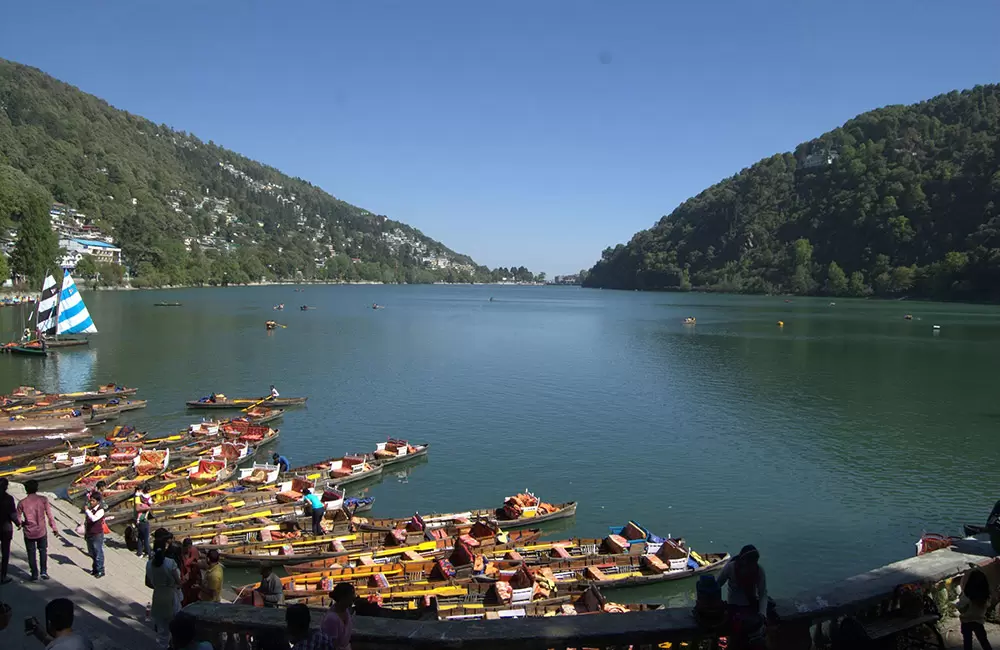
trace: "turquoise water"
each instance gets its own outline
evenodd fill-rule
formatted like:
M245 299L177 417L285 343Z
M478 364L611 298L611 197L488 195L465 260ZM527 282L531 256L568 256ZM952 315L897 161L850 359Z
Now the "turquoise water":
M845 577L910 555L922 530L956 533L964 521L982 521L997 496L989 465L1000 447L995 379L1000 357L1000 310L989 306L817 299L622 292L546 287L448 286L309 286L300 294L285 286L84 294L100 332L90 349L63 351L45 360L0 356L0 391L28 383L46 390L76 390L111 381L139 386L150 407L126 420L151 431L170 433L200 418L183 403L218 390L232 396L261 396L273 382L284 395L309 395L308 407L287 413L277 447L294 465L371 447L390 434L433 444L428 460L366 489L382 516L494 506L516 490L530 489L548 502L580 501L577 517L548 531L553 535L605 536L608 528L633 519L662 535L684 536L697 550L734 552L745 543L757 544L778 593ZM617 593L619 601L667 598L687 588L672 586ZM0 309L0 329L12 336L20 326L18 308ZM288 326L268 335L262 324L271 317ZM156 301L182 301L181 308L155 308ZM685 316L697 316L697 326L682 325Z

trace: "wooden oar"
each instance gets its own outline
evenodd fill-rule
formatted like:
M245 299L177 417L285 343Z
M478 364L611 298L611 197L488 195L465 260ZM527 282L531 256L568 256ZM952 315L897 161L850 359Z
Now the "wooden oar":
M252 409L258 406L266 401L273 399L273 395L269 395L264 398L248 407L244 408L241 412L248 412Z

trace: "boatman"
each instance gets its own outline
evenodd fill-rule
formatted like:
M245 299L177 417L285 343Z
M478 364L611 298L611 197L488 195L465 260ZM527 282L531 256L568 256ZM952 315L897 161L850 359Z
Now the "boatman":
M303 498L303 502L309 504L311 508L312 534L318 536L324 534L321 526L321 522L324 516L325 510L325 505L320 496L312 492L311 488L305 488Z
M282 456L275 452L272 456L272 460L278 467L280 472L288 472L290 468L290 463L286 457Z
M280 397L279 393L276 389L274 385L270 385L270 397L272 400Z

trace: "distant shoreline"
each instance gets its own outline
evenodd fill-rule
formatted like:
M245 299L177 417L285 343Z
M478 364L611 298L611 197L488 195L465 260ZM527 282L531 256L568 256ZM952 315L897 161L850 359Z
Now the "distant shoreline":
M542 287L557 286L574 286L531 282L519 283L502 282L492 283L452 283L442 282L413 284L401 283L387 283L372 281L276 281L255 282L244 284L216 285L166 285L159 287L134 287L130 285L91 287L87 281L79 280L78 287L85 291L144 291L167 290L198 288L207 289L242 287L282 286L306 286L353 285L406 286L488 286ZM40 291L17 290L11 287L0 288L0 296L27 296L37 301L40 297Z
M209 289L241 287L286 286L318 286L343 285L407 286L502 286L535 287L558 286L541 283L450 283L445 282L425 283L386 283L374 281L292 281L288 282L276 281L255 282L244 284L214 285L166 285L159 287L155 287L111 286L91 287L84 281L79 282L84 290L108 291L142 291L199 288Z

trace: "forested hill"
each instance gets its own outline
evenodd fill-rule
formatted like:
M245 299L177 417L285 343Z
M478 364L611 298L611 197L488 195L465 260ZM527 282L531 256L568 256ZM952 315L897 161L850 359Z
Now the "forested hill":
M0 59L0 209L5 198L24 191L24 175L36 182L56 200L81 211L100 228L112 232L131 270L148 281L179 283L204 281L215 265L230 281L295 276L396 281L479 280L486 270L411 227L338 200L317 187L184 132L180 132L117 109L102 100L29 67Z
M637 233L628 244L606 249L586 279L586 286L628 289L704 289L734 292L851 295L910 295L951 299L1000 300L1000 86L990 85L959 92L952 92L912 106L891 106L865 113L791 152L769 157L690 198L648 230Z

